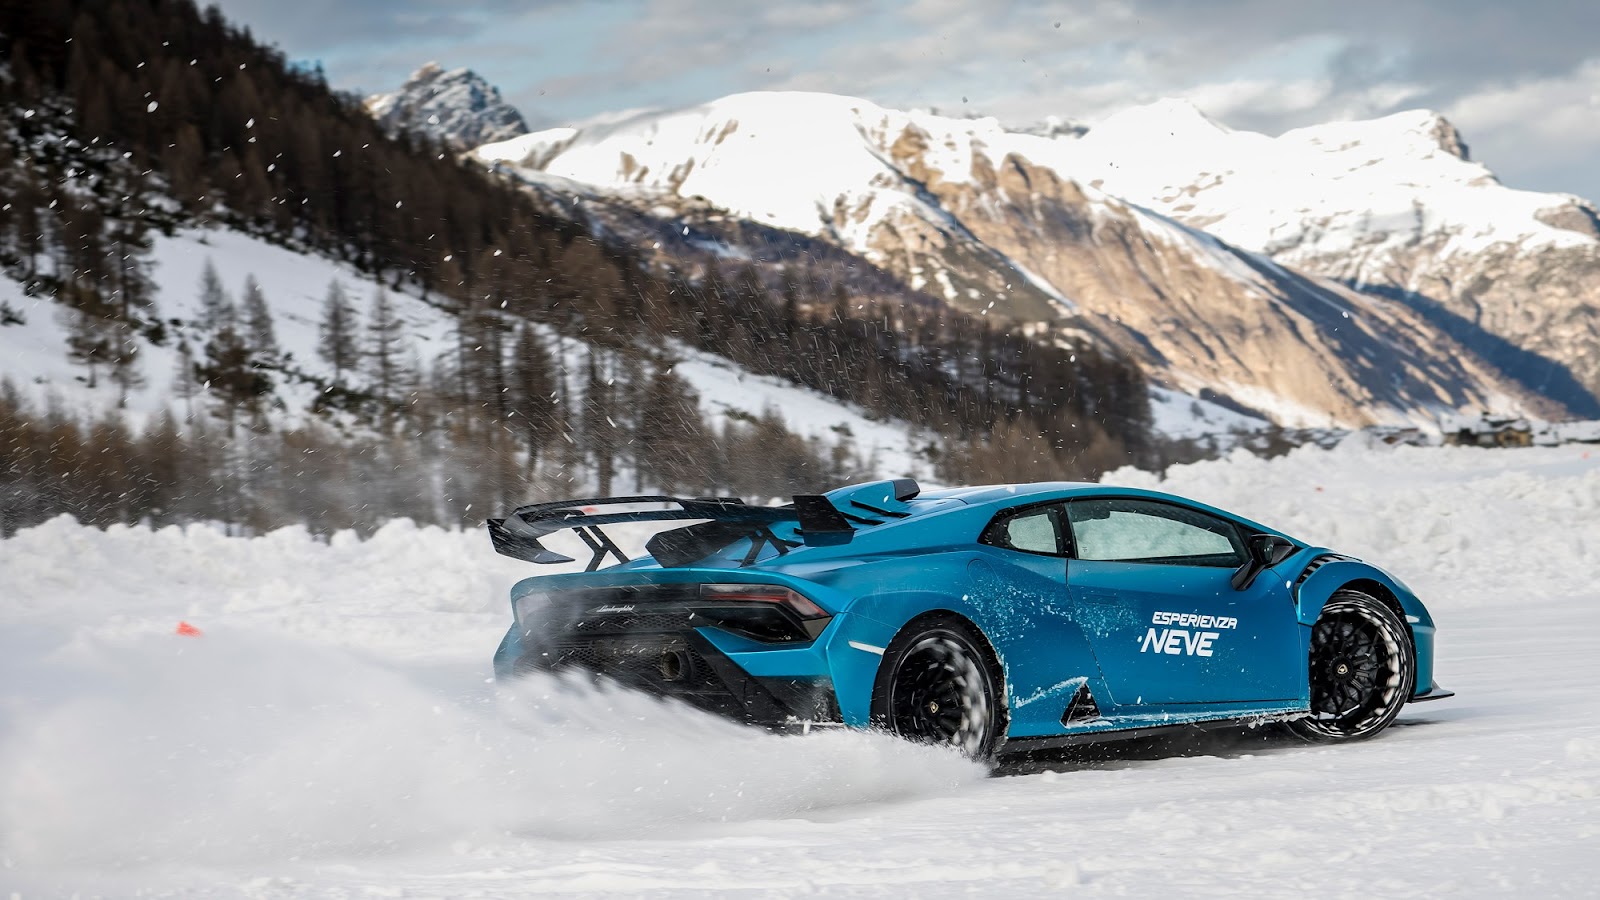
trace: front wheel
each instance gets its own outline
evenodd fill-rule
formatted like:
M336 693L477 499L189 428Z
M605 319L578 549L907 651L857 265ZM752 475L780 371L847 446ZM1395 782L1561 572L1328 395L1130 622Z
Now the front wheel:
M895 638L887 649L877 677L872 707L874 725L908 740L952 747L970 758L987 761L993 757L1004 724L996 669L979 637L963 621L943 616L915 623Z
M1339 742L1363 739L1376 735L1391 724L1408 698L1415 679L1415 658L1405 623L1393 609L1368 594L1342 589L1329 600L1312 630L1309 655L1310 715L1289 723L1290 731L1307 740L1318 742Z

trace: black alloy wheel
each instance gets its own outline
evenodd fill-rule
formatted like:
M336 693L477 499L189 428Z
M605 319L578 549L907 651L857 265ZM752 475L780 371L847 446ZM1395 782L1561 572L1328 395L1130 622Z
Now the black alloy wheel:
M1350 590L1340 590L1326 603L1312 631L1309 656L1310 714L1290 723L1289 729L1304 739L1319 742L1335 742L1364 739L1377 734L1391 724L1409 698L1415 679L1415 656L1405 623L1393 609L1370 595Z
M892 642L880 667L873 703L873 721L878 727L911 741L952 747L970 758L987 761L994 756L1004 718L993 664L968 626L952 618L938 618L907 629Z

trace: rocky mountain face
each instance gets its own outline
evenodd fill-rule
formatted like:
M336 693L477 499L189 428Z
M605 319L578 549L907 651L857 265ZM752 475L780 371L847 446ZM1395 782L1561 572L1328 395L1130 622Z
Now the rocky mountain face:
M470 70L463 68L446 71L438 63L430 62L418 69L398 91L372 95L365 100L366 110L392 134L404 131L426 135L462 149L511 138L525 133L529 130L520 112L502 99L498 89Z
M1335 278L1306 276L1263 253L1244 250L1195 225L1075 175L1069 151L1093 139L1097 130L1010 131L992 119L960 119L887 109L853 98L819 94L736 95L683 111L646 114L585 129L555 129L477 148L478 158L537 180L555 179L602 187L615 199L668 216L687 205L708 204L762 225L817 236L856 253L955 307L1010 319L1036 335L1092 333L1141 360L1156 379L1190 394L1210 392L1289 425L1361 424L1425 419L1454 408L1520 406L1553 411L1469 352L1436 321Z
M1488 168L1471 160L1465 142L1448 120L1428 111L1406 112L1371 121L1336 123L1291 131L1277 138L1229 130L1186 103L1170 101L1116 115L1075 141L1059 141L1046 158L1051 165L1112 193L1282 263L1406 305L1525 385L1589 416L1600 410L1600 219L1593 204L1575 196L1514 190L1503 186Z

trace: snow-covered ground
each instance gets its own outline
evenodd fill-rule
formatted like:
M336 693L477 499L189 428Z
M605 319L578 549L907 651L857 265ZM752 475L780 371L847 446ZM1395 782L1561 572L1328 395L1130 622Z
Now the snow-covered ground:
M507 621L503 589L529 567L491 554L485 537L389 525L365 543L343 534L326 546L295 530L233 540L202 529L94 532L60 519L0 543L0 889L27 896L477 896L639 894L1061 895L1591 895L1600 875L1600 637L1600 452L1575 446L1516 450L1344 446L1265 461L1244 455L1174 470L1162 485L1378 562L1405 578L1426 598L1441 627L1437 676L1458 698L1409 708L1390 732L1367 744L1324 749L1238 736L1188 744L1182 754L1146 746L1102 762L1063 760L994 779L942 753L857 733L786 739L749 732L639 697L538 680L495 694L487 660ZM1124 470L1108 480L1149 487L1156 477ZM180 619L204 631L197 638L173 634Z

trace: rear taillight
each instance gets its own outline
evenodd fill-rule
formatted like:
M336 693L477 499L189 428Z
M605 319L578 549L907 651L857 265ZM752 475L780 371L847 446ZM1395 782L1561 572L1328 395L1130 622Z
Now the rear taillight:
M700 589L701 599L722 602L740 602L761 603L787 607L803 619L827 618L828 614L811 600L792 590L779 586L755 584L701 584Z

